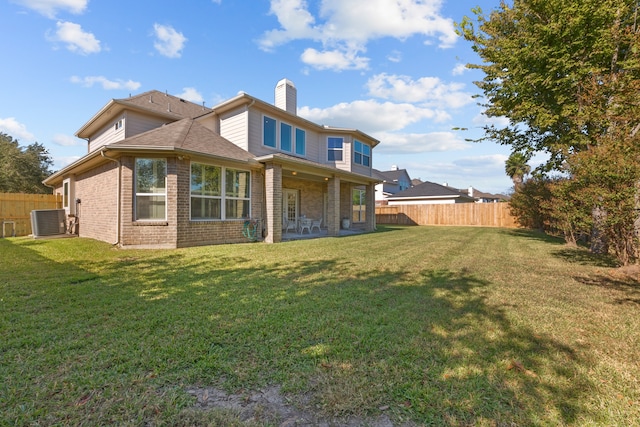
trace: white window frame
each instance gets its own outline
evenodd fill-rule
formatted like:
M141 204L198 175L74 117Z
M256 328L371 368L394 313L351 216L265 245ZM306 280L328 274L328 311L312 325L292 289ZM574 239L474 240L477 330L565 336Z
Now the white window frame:
M280 150L285 152L290 153L294 152L295 146L295 140L294 131L295 127L286 122L280 121L279 124L278 129L280 133L278 139L280 143ZM289 135L289 150L283 148L283 137L285 134L283 131L283 126L287 126L289 129L288 133Z
M274 149L278 149L278 120L267 115L263 115L262 124L262 142L263 146L268 147ZM273 146L266 143L266 121L271 119L274 123Z
M234 168L230 168L222 166L198 162L192 162L189 171L195 163L197 165L212 166L220 169L220 196L211 196L191 195L191 178L190 181L189 214L190 221L195 222L227 221L244 220L251 217L251 212L252 208L251 203L251 192L252 178L251 171L249 170ZM191 215L191 205L193 197L204 198L211 198L220 200L220 218L193 218ZM229 171L242 172L247 174L248 178L248 189L247 191L248 197L227 196L227 172ZM232 201L232 200L244 202L248 202L248 216L241 218L227 218L227 201Z
M167 215L168 202L167 193L167 158L141 158L135 158L134 173L134 189L135 193L134 210L134 218L136 222L150 222L167 221ZM138 160L155 161L164 160L164 192L138 192ZM140 218L138 210L138 197L164 197L164 218Z
M297 155L301 156L306 157L306 130L301 128L296 127L294 133L294 143L293 152ZM298 152L298 141L299 143L298 136L300 131L303 137L301 142L302 146L302 152Z
M334 136L328 136L327 139L327 151L326 158L328 162L344 162L345 160L344 149L345 142L345 138L344 137ZM341 141L341 146L338 150L338 148L332 148L329 146L330 142L333 139L340 139ZM334 158L335 159L330 159L329 153L331 152L340 152L340 157L342 158L338 160Z
M371 167L371 149L370 145L365 143L358 140L354 140L353 147L354 145L354 150L353 163L361 165L365 167ZM368 148L369 155L364 153L365 147ZM368 164L365 164L364 160L366 157L368 160ZM363 148L360 150L358 150L357 147L359 145ZM360 161L358 161L358 156L360 156Z

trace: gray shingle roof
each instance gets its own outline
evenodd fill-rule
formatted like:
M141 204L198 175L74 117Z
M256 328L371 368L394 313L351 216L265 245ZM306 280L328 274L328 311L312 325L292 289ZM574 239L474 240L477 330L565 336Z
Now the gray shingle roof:
M466 196L455 189L431 182L426 181L421 184L395 194L388 199L403 198L434 197L467 198L470 200L474 200Z
M156 113L172 115L178 118L194 118L212 111L211 109L195 103L155 90L146 92L126 98L114 99L116 103L130 107L152 111Z
M255 158L252 154L237 146L213 131L192 119L186 118L108 145L107 148L122 148L146 150L154 148L173 149L193 152L208 156L221 157L239 161L247 162Z

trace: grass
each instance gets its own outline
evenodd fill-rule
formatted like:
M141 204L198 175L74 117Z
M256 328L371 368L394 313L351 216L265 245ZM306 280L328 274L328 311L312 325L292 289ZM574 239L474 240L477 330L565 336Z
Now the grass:
M276 384L292 399L310 395L309 405L325 416L377 417L383 412L396 422L412 421L420 425L576 425L640 425L640 285L617 271L612 263L532 231L481 228L427 227L380 227L380 232L343 238L329 238L268 245L260 243L152 251L118 250L106 244L85 239L33 240L24 237L0 240L0 425L245 425L225 412L196 410L186 388L216 386L238 394Z

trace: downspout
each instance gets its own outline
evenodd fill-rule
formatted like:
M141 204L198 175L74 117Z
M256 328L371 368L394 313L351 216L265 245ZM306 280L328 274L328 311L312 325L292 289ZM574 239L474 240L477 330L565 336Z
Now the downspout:
M121 163L119 160L109 157L105 153L105 148L102 148L100 152L102 157L108 160L115 162L117 165L118 172L117 175L117 181L116 188L117 186L116 195L116 239L113 245L118 245L120 242L121 216L121 204L120 202L121 196L120 192L121 188Z

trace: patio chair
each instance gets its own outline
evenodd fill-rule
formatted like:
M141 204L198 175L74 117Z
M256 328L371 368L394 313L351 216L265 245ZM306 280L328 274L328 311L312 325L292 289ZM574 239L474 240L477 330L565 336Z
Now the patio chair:
M290 229L294 231L296 230L296 222L288 219L287 218L283 218L283 228L286 234L289 230Z
M301 218L299 222L299 233L302 235L305 229L311 234L311 225L312 221L310 219L302 218Z
M321 226L323 218L321 217L320 219L316 220L312 220L310 228L310 233L312 233L314 228L318 228L318 232L319 234L321 230Z

